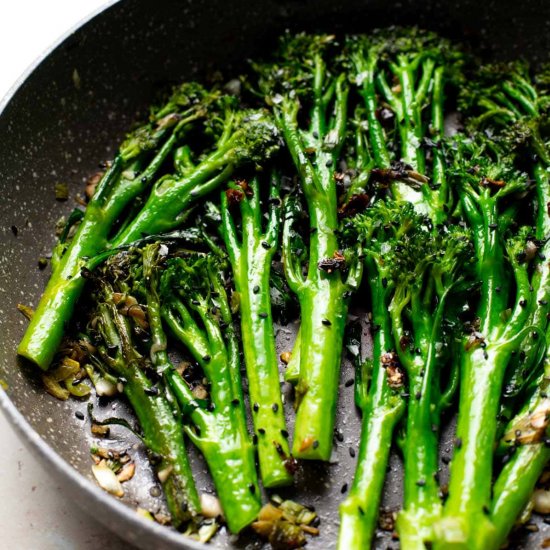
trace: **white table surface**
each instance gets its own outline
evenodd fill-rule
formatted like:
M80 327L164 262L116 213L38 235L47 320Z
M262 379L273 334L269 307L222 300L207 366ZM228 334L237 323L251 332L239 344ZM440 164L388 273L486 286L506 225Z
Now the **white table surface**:
M65 499L61 489L48 475L42 467L26 450L0 412L0 434L2 461L0 472L0 550L121 550L129 547L75 507L74 503ZM25 69L68 29L84 17L105 4L105 0L0 0L0 98L4 95Z

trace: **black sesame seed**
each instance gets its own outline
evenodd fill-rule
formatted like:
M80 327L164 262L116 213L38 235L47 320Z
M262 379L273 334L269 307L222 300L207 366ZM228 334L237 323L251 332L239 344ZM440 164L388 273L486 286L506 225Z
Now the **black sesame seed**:
M254 412L258 412L259 408L259 405L256 401L253 405L253 408Z
M323 319L322 322L322 324L326 326L330 326L332 325L331 321L327 319Z
M17 236L18 234L18 230L17 226L13 225L11 226L11 230L14 236Z
M539 304L544 306L548 305L548 301L543 299L542 299L538 301Z
M279 407L277 403L275 403L272 405L272 409L275 414L278 411Z
M335 435L336 439L340 442L342 442L344 441L344 437L343 433L339 430L337 430Z
M211 360L211 356L210 355L206 355L202 357L203 361L208 362Z
M451 460L449 456L445 455L443 455L441 459L444 464L449 464Z
M426 481L423 479L419 479L421 480L416 481L416 485L420 487L422 487L426 485Z
M349 453L352 458L354 458L356 455L355 449L352 447L349 448Z
M281 429L281 435L286 439L288 439L289 435L288 431L284 429Z
M319 446L319 442L318 440L314 440L312 445L313 447L313 449L317 449Z
M462 439L460 438L455 438L454 444L456 449L461 449L462 445Z
M260 290L260 287L257 285L256 284L253 288L253 292L254 294L258 294Z
M264 249L269 250L271 247L270 243L267 242L267 241L263 241L262 240L261 245Z
M343 494L347 492L348 488L348 483L344 483L341 488L341 493Z
M345 387L349 387L353 385L354 383L354 379L352 378L350 379L348 379L345 383Z
M261 428L259 428L258 431L260 435L265 435L265 429Z
M332 159L328 159L325 164L325 165L327 165L325 166L330 168L333 164L333 160Z
M248 487L251 494L255 494L256 490L256 488L254 484L250 484Z
M238 398L234 398L236 399L233 399L231 403L235 406L238 406L240 402Z
M200 301L195 299L191 301L191 303L196 306L200 305Z
M525 307L527 304L527 300L523 299L519 301L519 305L522 307Z
M311 523L311 524L313 527L317 527L320 525L321 521L322 520L318 517L320 516L316 516Z
M259 317L263 319L266 319L268 317L267 313L263 312L261 313L259 313Z
M151 388L146 388L144 391L146 395L155 396L159 395L159 391L158 387L154 386L149 387Z
M80 420L84 420L85 416L84 415L81 411L76 411L75 413L75 417Z

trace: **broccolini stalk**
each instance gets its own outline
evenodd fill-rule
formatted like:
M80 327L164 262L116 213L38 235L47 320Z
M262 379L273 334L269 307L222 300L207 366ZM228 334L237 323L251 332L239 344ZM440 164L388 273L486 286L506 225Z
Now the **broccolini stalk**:
M144 206L131 222L110 244L114 247L123 246L139 240L145 235L163 233L180 225L186 219L191 204L215 189L228 180L236 167L246 163L261 163L270 157L280 147L280 138L276 126L267 112L260 110L238 110L229 98L225 98L224 115L221 134L212 152L203 158L194 166L188 166L181 175L168 175L159 179L154 186Z
M343 264L336 235L338 228L338 206L335 174L346 130L348 88L345 73L334 74L326 59L333 37L327 36L309 36L301 34L292 38L286 37L281 55L275 63L256 67L260 73L260 85L269 102L273 104L276 119L299 175L310 217L308 273L304 279L301 266L292 255L290 244L290 226L292 219L286 219L283 241L283 256L288 284L299 298L301 314L300 343L300 373L297 387L297 409L292 454L297 458L329 460L331 454L344 328L346 323L349 290L357 284L360 261L352 265L346 281L341 271ZM308 117L307 125L300 121L303 110Z
M450 544L471 548L490 548L496 538L503 535L495 532L495 526L485 511L490 510L494 442L497 435L497 417L507 368L514 364L513 355L522 350L527 363L518 366L519 378L536 376L538 349L547 325L550 267L546 259L550 249L547 239L550 222L547 206L550 189L546 163L547 155L538 131L536 90L512 70L510 79L501 72L495 87L482 91L478 104L486 111L474 122L489 125L494 136L491 143L483 142L458 143L456 157L461 157L464 150L469 149L468 161L458 160L462 209L476 237L476 255L478 259L478 276L481 281L481 296L477 314L480 321L470 338L463 353L457 439L461 444L456 450L451 466L449 497L445 506L445 519L441 524L436 548L447 548ZM501 202L517 193L525 194L529 186L526 176L515 171L508 152L526 146L539 154L533 170L536 189L536 234L542 247L538 254L533 254L532 229L523 228L504 243L498 227L506 227L501 220ZM531 197L527 194L520 202L526 205ZM510 271L516 281L512 287L509 283Z
M465 344L461 364L460 397L455 449L451 467L448 499L445 505L445 516L438 535L438 547L447 548L452 544L472 548L487 548L493 535L493 529L485 511L490 507L493 449L496 433L496 422L505 371L512 355L518 348L524 337L538 329L529 325L530 280L526 263L521 262L529 232L524 230L504 243L499 230L500 203L508 197L529 189L526 178L512 169L504 160L487 158L482 155L473 155L464 164L457 181L460 186L461 204L466 219L474 235L477 277L481 282L480 299L476 314L479 321ZM515 286L508 284L511 276L515 279ZM469 143L466 147L477 147Z
M364 101L367 123L361 122L363 112L356 110L355 159L351 164L358 174L348 190L348 198L365 189L366 182L387 185L397 200L410 200L418 212L430 214L432 224L437 227L447 220L453 201L448 189L443 158L443 123L444 89L451 76L445 64L450 57L460 62L462 56L436 35L420 31L399 29L372 34L364 38L353 37L348 41L353 77ZM398 390L406 381L391 338L389 306L394 290L388 265L383 258L391 253L387 252L376 261L367 253L365 264L371 287L371 305L375 322L372 377L370 388L357 377L358 393L365 395L361 447L356 475L350 496L341 508L340 548L361 548L369 545L373 535L393 431L404 409L403 394L422 395L421 399L412 403L407 422L413 434L405 438L405 478L411 480L405 495L405 510L422 509L424 496L431 509L424 518L402 514L398 524L399 529L411 531L411 522L418 532L401 533L405 546L420 545L440 507L434 475L437 467L437 447L433 427L439 425L438 412L447 404L456 386L456 365L452 364L448 387L443 393L430 390L440 379L438 369L418 367L418 373L409 379L409 388ZM373 212L382 215L377 223L375 214L360 216L354 223L359 226L367 250L382 246L390 249L396 233L405 235L419 220L410 219L410 208L402 204L403 211L397 214L399 206L388 207L375 204ZM381 109L393 115L396 124L389 127L380 122ZM389 140L397 143L400 162L392 161L393 149ZM427 352L415 359L419 364L430 356ZM388 78L400 84L391 89L387 83ZM416 437L416 433L426 433L427 437ZM440 326L434 326L435 338ZM366 130L370 139L362 137ZM380 220L387 220L387 229Z
M241 332L255 432L258 438L258 451L261 477L265 487L270 488L292 483L289 446L280 387L278 365L271 309L270 290L271 261L277 248L280 219L280 203L277 175L271 180L269 218L264 232L258 178L253 178L250 184L239 181L222 194L222 231L231 264L235 289L238 294L241 320ZM239 203L241 216L240 237L230 207Z
M468 273L468 261L471 256L469 233L452 225L435 236L425 225L423 230L413 232L405 246L404 259L399 251L395 256L400 261L395 268L396 286L389 308L397 355L407 374L409 394L406 425L406 438L403 446L404 460L404 506L397 519L397 525L402 547L423 549L434 537L433 528L442 511L438 481L438 444L437 433L440 421L440 414L447 401L447 391L441 389L444 378L439 348L444 348L443 322L448 302ZM451 369L449 389L453 388L453 374ZM414 223L422 229L422 225L418 221Z
M414 29L393 29L372 32L367 36L351 37L348 42L352 76L361 94L366 111L370 145L372 150L371 178L389 185L395 198L413 203L419 212L428 215L437 224L444 222L448 215L451 199L445 172L444 153L443 149L445 89L451 81L456 81L460 74L459 68L463 61L463 55L447 41L433 33ZM399 145L395 153L390 147L390 140ZM381 112L388 121L381 123Z
M508 424L502 443L511 453L511 457L506 455L509 459L500 473L493 487L493 497L490 517L495 529L490 548L498 549L503 546L510 531L527 505L539 478L550 460L550 448L546 443L550 410L550 400L547 395L550 388L550 354L548 350L550 342L550 331L547 330L546 337L547 350L544 362L544 371L535 390L521 412Z
M211 256L191 256L187 258L170 259L161 279L161 315L174 335L185 347L202 368L209 382L209 397L201 401L195 396L185 380L169 362L163 350L164 342L159 339L154 350L162 353L157 360L165 363L164 376L191 423L185 426L186 433L204 456L215 484L229 529L236 534L256 519L260 509L260 495L255 465L254 448L247 430L246 417L241 381L239 352L226 293L219 272L221 267L217 259ZM152 316L151 323L158 323L158 316Z
M180 416L174 412L174 407L163 384L150 378L150 374L154 374L147 356L139 351L139 343L134 335L136 326L143 330L148 328L144 310L132 294L124 277L118 277L122 273L129 274L130 254L124 253L110 258L98 279L99 286L97 311L90 324L90 331L93 337L97 355L93 360L99 367L119 380L124 385L124 393L137 416L141 428L143 441L150 453L152 465L162 485L174 527L178 527L200 513L200 505L192 474L185 449ZM134 319L140 320L139 326L134 324Z
M340 506L340 526L338 546L339 550L351 550L371 547L374 534L394 430L405 409L405 401L402 395L405 383L404 374L396 355L391 329L391 322L388 312L391 296L395 286L382 255L369 249L368 244L364 262L371 295L373 347L371 378L361 375L356 377L356 404L362 412L362 427L357 466L352 486L347 497ZM389 211L383 202L378 202L366 213L355 218L352 222L361 242L370 243L374 240L379 247L389 240L399 240L413 227L407 214L403 213L403 221L388 218Z
M80 272L87 259L106 249L112 232L118 219L128 205L148 188L166 159L192 123L205 116L209 104L217 97L217 93L205 90L197 84L191 83L179 87L164 106L152 113L150 123L139 128L127 137L120 147L117 155L105 173L87 207L82 220L74 237L62 252L53 270L52 274L18 349L20 355L32 361L44 370L48 369L62 339L66 324L70 319L76 302L81 294L85 281Z

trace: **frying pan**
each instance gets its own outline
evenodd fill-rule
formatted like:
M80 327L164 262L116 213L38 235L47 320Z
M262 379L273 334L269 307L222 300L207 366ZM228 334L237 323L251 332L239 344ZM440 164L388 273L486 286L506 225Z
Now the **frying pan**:
M434 0L306 0L204 1L182 0L126 0L113 4L71 32L22 79L0 105L0 378L8 387L0 392L0 406L31 451L36 454L74 502L139 548L188 549L205 548L170 529L139 518L134 510L137 505L157 511L163 503L138 441L122 429L112 429L112 441L103 444L114 448L128 448L138 463L136 478L126 484L124 501L119 501L100 490L91 479L89 448L92 441L88 425L73 414L77 411L85 412L86 404L76 401L60 402L45 393L33 368L16 358L15 350L26 323L16 309L17 302L36 305L49 273L38 269L37 260L49 252L54 242L53 228L57 219L74 208L74 202L60 203L55 200L54 183L69 183L72 198L80 191L84 180L97 169L98 161L110 158L123 133L153 98L156 89L184 79L210 76L220 69L229 78L245 66L246 59L268 52L283 29L335 32L365 32L377 26L417 24L470 42L492 59L525 56L536 63L547 60L550 47L550 3L546 0L456 0L449 2ZM353 405L353 388L341 383L337 426L343 436L336 439L333 456L329 464L306 464L297 481L301 501L315 506L321 518L321 536L309 542L310 549L334 548L338 525L338 506L345 483L351 483L356 461L348 450L357 446L361 426ZM397 510L400 500L400 459L393 455L383 505ZM96 401L96 416L131 416L124 403ZM548 526L536 519L540 531L523 537L514 547L535 548L550 534ZM204 462L193 453L192 458L199 491L211 491ZM230 537L222 531L213 544L220 548L243 548L250 542L244 537ZM278 350L290 349L295 327L291 324L278 330ZM396 547L388 532L381 532L376 545L381 548ZM342 382L353 376L351 366L344 360ZM450 447L451 427L443 435L442 447ZM281 496L293 496L292 489Z

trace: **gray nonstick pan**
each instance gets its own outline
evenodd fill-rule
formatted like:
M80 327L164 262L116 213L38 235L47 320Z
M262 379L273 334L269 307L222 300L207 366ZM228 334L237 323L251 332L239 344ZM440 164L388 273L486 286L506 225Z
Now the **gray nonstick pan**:
M0 389L0 406L29 448L65 489L67 497L138 548L187 549L204 547L171 529L140 518L134 510L138 505L153 510L162 506L162 499L137 439L123 428L113 428L108 446L130 449L138 464L136 477L127 484L123 502L99 490L92 478L89 450L92 441L84 403L74 400L59 402L45 392L34 368L17 359L15 351L27 323L16 308L17 303L36 304L49 273L38 268L38 260L53 248L55 222L74 208L74 197L101 160L109 159L124 132L152 100L158 88L189 78L210 76L219 70L228 79L246 65L246 59L268 52L283 29L334 32L367 32L372 28L394 24L423 26L469 42L489 57L502 59L523 56L535 62L547 61L550 48L550 3L546 0L455 0L448 2L433 0L256 0L252 3L241 0L124 0L111 5L73 31L22 79L0 106L0 377L7 389ZM321 535L309 542L309 549L335 548L343 484L351 483L356 461L349 449L357 447L361 425L353 405L353 389L344 383L353 375L351 365L344 362L333 457L328 464L306 464L298 476L297 488L283 492L284 497L300 494L300 501L315 507L321 519ZM400 507L400 458L393 456L383 505L390 510ZM535 518L539 530L522 536L513 547L537 548L550 534L550 527ZM97 416L130 417L124 402L93 400ZM222 548L261 548L253 539L231 537L222 530L211 545ZM211 489L204 463L196 455L192 456L199 491ZM279 350L289 350L295 334L293 324L278 329ZM54 184L69 183L71 201L56 202ZM381 548L398 548L389 531L381 531L376 545ZM441 445L450 446L450 427Z

